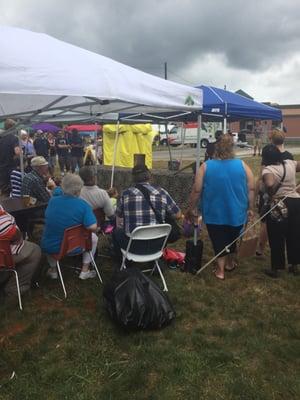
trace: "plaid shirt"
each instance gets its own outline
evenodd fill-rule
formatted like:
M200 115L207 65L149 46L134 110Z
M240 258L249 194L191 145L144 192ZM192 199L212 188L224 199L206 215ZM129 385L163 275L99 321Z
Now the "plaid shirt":
M37 201L44 202L48 202L50 198L50 195L46 188L46 186L44 182L42 177L34 170L33 171L25 175L23 179L21 191L22 196L24 195L28 195L37 199Z
M130 187L123 192L117 206L116 215L124 220L124 227L126 234L130 234L137 226L154 225L158 223L153 211L145 199L143 194L135 187ZM171 197L167 191L159 187L155 187L147 183L143 183L143 185L150 193L150 199L153 206L158 214L162 215L163 222L165 219L166 211L173 215L177 214L180 210L176 203Z

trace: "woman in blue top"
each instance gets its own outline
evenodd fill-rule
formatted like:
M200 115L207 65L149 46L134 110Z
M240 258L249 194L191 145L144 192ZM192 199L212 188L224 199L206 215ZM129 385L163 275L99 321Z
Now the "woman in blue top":
M248 217L253 214L254 194L254 178L251 170L243 161L234 158L233 145L232 137L225 133L216 144L215 149L214 159L206 161L200 168L197 173L190 200L190 206L187 214L190 218L200 199L203 218L216 255L221 253L217 261L217 268L215 272L216 277L223 280L225 275L225 270L230 271L234 269L233 254L236 248L235 244L229 247L229 252L221 251L237 238Z
M92 232L92 253L94 256L97 246L98 238L95 233L97 230L97 223L96 218L90 205L84 200L79 198L80 193L84 183L78 175L68 174L63 178L61 187L63 193L51 198L47 207L45 214L45 226L41 244L42 250L46 253L50 268L47 273L50 278L54 279L58 278L55 259L50 255L59 253L64 234L65 229L78 225L82 225ZM96 277L96 271L89 268L91 260L90 256L88 252L84 252L82 260L82 269L79 278L83 280Z

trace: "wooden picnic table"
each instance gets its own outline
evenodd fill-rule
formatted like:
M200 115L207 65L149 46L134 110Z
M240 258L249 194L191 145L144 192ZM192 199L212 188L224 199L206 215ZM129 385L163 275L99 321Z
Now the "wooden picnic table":
M35 222L43 221L44 216L43 209L44 211L48 204L47 202L38 202L35 204L26 206L21 198L6 198L0 200L0 203L4 210L15 217L16 223L19 228L24 235L25 238L26 234L31 235L33 228Z
M34 212L34 211L41 210L46 208L48 204L47 202L37 202L36 204L32 205L25 206L23 202L22 198L8 198L0 200L0 203L4 209L6 211L12 215L15 216L21 214L26 214L26 215L35 213Z

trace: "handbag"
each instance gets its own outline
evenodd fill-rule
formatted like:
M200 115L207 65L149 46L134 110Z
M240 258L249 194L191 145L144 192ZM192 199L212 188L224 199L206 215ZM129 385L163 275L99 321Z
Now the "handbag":
M275 199L271 201L270 207L273 208L270 213L270 218L275 222L282 222L288 218L288 210L287 206L283 200L281 199Z
M283 200L279 198L275 199L265 194L264 197L264 202L261 208L260 213L260 218L264 215L269 212L270 218L275 222L281 222L287 218L288 216L288 210L286 205ZM283 164L283 168L284 170L283 175L272 197L275 195L281 186L286 176L286 168L284 162ZM272 209L271 211L269 210Z
M161 215L156 211L151 202L150 198L150 194L148 190L142 185L140 184L136 184L136 188L142 193L146 201L153 211L155 215L156 219L159 224L161 224L165 223L171 225L171 229L167 242L169 243L173 243L180 239L181 235L181 229L177 223L173 215L166 211L165 220L163 221L162 215Z

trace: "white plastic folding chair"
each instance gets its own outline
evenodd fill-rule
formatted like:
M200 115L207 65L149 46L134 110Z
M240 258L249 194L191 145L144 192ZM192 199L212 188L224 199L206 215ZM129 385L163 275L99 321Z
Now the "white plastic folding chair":
M167 240L171 230L171 225L167 224L159 224L155 225L151 225L143 226L135 228L132 232L126 249L121 249L123 257L122 263L120 269L121 270L125 269L126 267L125 263L126 259L137 263L154 262L154 267L150 270L152 275L156 268L157 269L163 284L163 290L168 291L165 279L162 272L158 262L162 255L167 242ZM159 243L157 248L154 252L147 254L140 255L133 252L131 250L132 243L138 241L146 241L153 240L156 239L162 239Z

